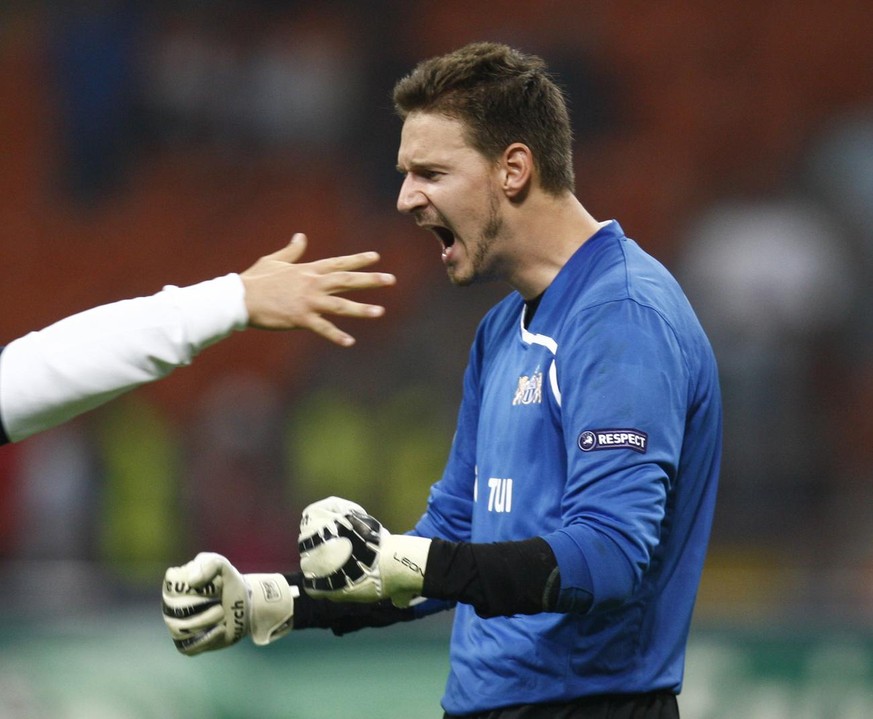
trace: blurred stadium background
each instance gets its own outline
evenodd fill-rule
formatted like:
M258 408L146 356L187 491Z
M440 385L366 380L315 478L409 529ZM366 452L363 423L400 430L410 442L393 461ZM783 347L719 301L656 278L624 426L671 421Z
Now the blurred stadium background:
M300 717L436 717L447 663L447 618L346 637L306 632L259 652L248 646L191 661L175 654L160 619L158 589L163 570L204 548L225 553L244 571L296 567L296 522L302 506L329 493L359 500L397 532L414 523L448 450L468 345L479 317L506 289L492 286L457 290L446 282L434 244L395 213L397 122L389 107L392 84L419 60L476 39L502 40L545 56L570 96L575 125L578 196L597 218L614 218L683 280L717 348L725 396L726 450L719 508L692 636L682 708L689 719L873 716L873 173L873 7L868 0L640 1L625 0L284 2L278 0L68 1L11 0L0 6L0 342L90 306L236 271L303 230L310 236L309 258L376 248L399 285L372 298L388 305L387 320L346 325L360 342L344 351L304 334L245 333L206 351L193 366L66 426L0 451L0 718Z

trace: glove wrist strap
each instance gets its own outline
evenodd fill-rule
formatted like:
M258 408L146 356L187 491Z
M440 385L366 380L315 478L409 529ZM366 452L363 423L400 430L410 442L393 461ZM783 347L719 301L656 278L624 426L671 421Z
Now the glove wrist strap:
M250 593L250 630L253 642L260 646L266 645L293 630L294 601L299 595L299 587L290 586L283 574L275 574L248 574L244 575Z
M380 558L380 569L382 576L385 595L391 598L397 606L406 606L412 597L420 595L423 585L431 539L408 535L390 535L383 537Z

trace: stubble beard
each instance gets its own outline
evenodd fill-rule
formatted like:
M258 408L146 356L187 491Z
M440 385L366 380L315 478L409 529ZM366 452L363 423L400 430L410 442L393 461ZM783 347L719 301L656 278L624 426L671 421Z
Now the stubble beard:
M492 250L503 229L504 222L500 210L499 202L496 195L493 191L489 193L489 202L488 215L482 228L470 259L470 270L462 275L449 266L448 271L450 281L457 286L468 286L474 283L488 281L497 278L497 271L493 261Z

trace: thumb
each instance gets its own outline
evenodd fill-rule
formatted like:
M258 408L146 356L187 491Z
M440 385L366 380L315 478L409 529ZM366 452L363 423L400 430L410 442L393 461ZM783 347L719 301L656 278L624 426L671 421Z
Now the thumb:
M191 564L191 570L189 576L189 582L192 586L197 587L215 579L229 564L228 560L223 556L216 553L208 552L202 552L195 557Z
M292 237L288 245L269 256L272 259L290 263L296 262L303 254L307 246L307 238L305 234L301 233L295 233Z

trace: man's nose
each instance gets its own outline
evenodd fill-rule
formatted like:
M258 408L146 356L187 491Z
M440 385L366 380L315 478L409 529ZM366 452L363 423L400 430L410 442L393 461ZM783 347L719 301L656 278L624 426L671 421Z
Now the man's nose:
M407 175L404 179L399 192L397 200L397 210L402 213L409 213L426 204L426 197L420 189L416 187L414 179Z

